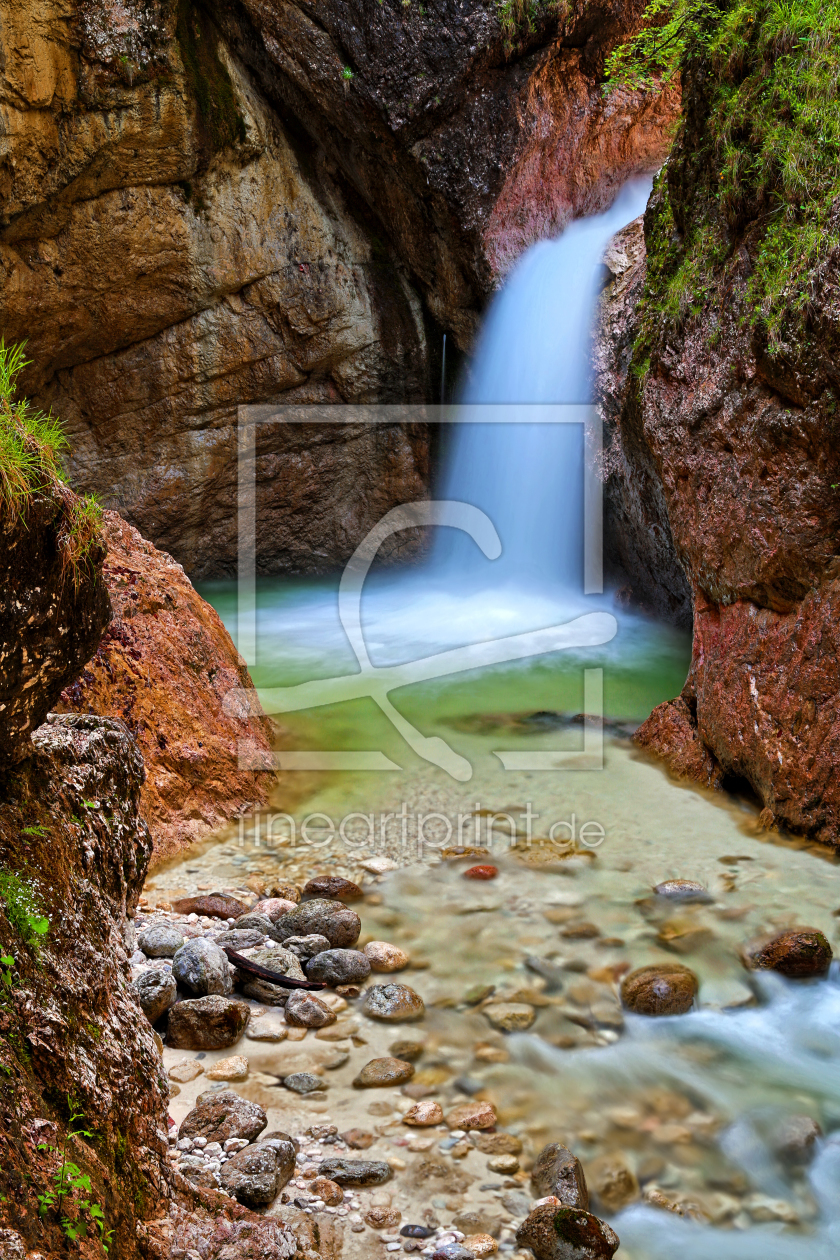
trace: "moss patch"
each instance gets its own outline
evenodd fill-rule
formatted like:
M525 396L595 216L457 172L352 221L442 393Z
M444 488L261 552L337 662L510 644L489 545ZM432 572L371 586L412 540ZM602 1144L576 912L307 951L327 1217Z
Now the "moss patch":
M206 11L189 0L179 0L176 33L189 89L197 107L197 116L203 163L207 162L214 153L246 140L247 131L230 76L218 53L219 37Z

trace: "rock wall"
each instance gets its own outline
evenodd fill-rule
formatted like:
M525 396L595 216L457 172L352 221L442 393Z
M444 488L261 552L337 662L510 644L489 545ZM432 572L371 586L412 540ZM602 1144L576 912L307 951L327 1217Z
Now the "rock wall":
M539 4L519 23L481 0L433 0L426 6L333 0L314 9L307 1L29 0L23 4L0 3L0 112L5 138L0 163L0 324L7 341L26 339L34 365L24 388L68 422L73 484L96 492L196 576L230 574L236 565L236 413L239 404L271 402L379 402L436 400L442 327L467 348L488 293L522 248L579 214L604 205L626 174L657 166L667 149L676 98L619 93L605 100L599 90L604 54L639 21L643 0ZM320 571L340 566L377 518L395 504L428 494L428 437L422 431L274 425L260 432L257 473L261 496L258 563L263 571Z
M840 793L835 772L839 751L837 636L840 451L837 440L838 249L835 244L837 209L811 250L806 218L811 203L785 207L783 192L788 172L774 167L775 155L761 146L764 102L771 102L791 47L772 43L757 20L739 10L713 53L689 59L684 76L685 117L675 149L656 186L645 217L646 275L635 282L640 302L620 339L625 362L612 361L612 380L624 374L625 386L606 400L615 439L613 452L630 549L647 534L628 565L640 598L655 604L662 590L662 540L649 525L668 516L669 545L688 581L695 616L692 667L681 699L656 711L638 733L639 742L664 756L675 771L708 782L736 781L759 798L766 826L780 825L834 845L840 844ZM725 102L754 90L751 129L731 132L729 151L717 140ZM738 58L729 56L725 40L740 39ZM777 255L777 230L785 230L785 253ZM809 172L815 182L824 176L816 160ZM775 131L772 143L783 145L786 133Z
M120 719L135 738L145 764L146 780L140 791L140 813L152 832L154 862L163 861L238 814L264 803L276 780L271 749L271 722L260 712L226 713L222 705L228 691L251 686L248 673L218 615L195 591L181 567L166 554L158 551L114 512L106 514L103 535L107 551L103 569L114 615L95 653L77 679L63 693L55 711L89 713Z

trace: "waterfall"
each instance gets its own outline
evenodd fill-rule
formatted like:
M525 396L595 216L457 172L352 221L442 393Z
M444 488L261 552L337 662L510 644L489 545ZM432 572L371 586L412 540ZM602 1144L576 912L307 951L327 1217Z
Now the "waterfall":
M534 245L522 258L491 305L462 396L467 420L475 404L504 404L511 423L464 423L455 425L440 497L468 502L486 511L502 539L503 557L489 565L468 537L445 529L434 553L434 565L443 576L474 586L507 584L581 592L583 557L583 434L581 425L528 423L534 404L578 404L592 401L591 343L603 253L611 237L644 210L651 188L650 178L628 182L612 207L604 213L572 223L559 238Z

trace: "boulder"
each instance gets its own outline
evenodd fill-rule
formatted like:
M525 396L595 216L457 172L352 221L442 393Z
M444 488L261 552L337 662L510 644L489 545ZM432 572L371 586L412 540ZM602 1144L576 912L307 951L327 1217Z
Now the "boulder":
M552 1143L545 1146L540 1153L531 1173L531 1185L536 1198L554 1196L565 1206L580 1208L588 1211L589 1197L585 1176L581 1163L573 1153L560 1143Z
M184 933L174 924L160 922L148 925L138 934L137 941L138 947L147 957L160 958L172 958L185 943Z
M680 964L661 963L641 968L627 974L621 985L621 999L627 1009L636 1013L651 1016L663 1016L683 1014L691 1009L697 996L699 985L696 975L688 968Z
M233 978L232 969L225 953L220 947L204 937L198 937L188 941L174 955L172 963L172 973L178 983L197 996L218 995L226 996L233 991Z
M253 1142L267 1126L266 1113L259 1104L246 1100L232 1090L207 1091L198 1097L196 1106L182 1121L179 1130L179 1138L206 1138L208 1142L224 1142L231 1138L243 1138Z
M176 1048L200 1050L224 1049L234 1045L241 1037L244 1032L250 1016L250 1008L245 1002L218 995L204 997L177 1002L170 1010L167 1037L167 1044Z
M280 940L292 936L321 935L327 938L332 948L350 948L356 943L361 932L361 920L355 912L341 903L322 898L300 903L292 912L282 915L275 928Z
M169 971L150 969L133 981L132 986L137 995L141 1007L149 1022L153 1024L175 1003L177 995L177 983Z
M223 1164L220 1173L221 1186L230 1194L245 1206L256 1209L271 1204L293 1175L295 1166L295 1150L291 1141L268 1139L239 1151Z
M363 890L355 883L339 876L330 876L326 875L313 878L303 888L303 897L335 899L344 902L358 900L364 896Z

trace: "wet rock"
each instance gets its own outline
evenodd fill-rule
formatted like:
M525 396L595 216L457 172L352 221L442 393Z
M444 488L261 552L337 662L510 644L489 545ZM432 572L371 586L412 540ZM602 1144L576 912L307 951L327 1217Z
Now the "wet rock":
M213 938L215 943L221 948L228 947L240 952L263 945L267 935L259 928L247 928L245 929L234 929L224 932Z
M543 1204L534 1209L516 1232L517 1243L532 1250L537 1260L610 1260L619 1246L619 1239L609 1225L581 1208Z
M284 938L283 947L290 952L295 954L301 962L305 963L319 954L330 949L330 942L326 937L316 934L312 934L305 936Z
M502 1132L497 1133L478 1133L476 1140L476 1146L478 1150L487 1155L501 1155L505 1154L518 1155L522 1153L523 1147L522 1141L513 1134Z
M326 899L317 899L299 904L295 910L282 916L275 929L281 939L292 936L321 935L327 938L332 948L350 948L357 942L361 931L361 921L356 913L341 903Z
M357 1129L351 1129L340 1135L347 1146L353 1149L364 1150L369 1148L375 1141L375 1135L369 1132Z
M532 1026L536 1017L536 1011L531 1005L524 1003L507 1003L502 1002L488 1004L483 1008L483 1012L493 1027L504 1032L524 1031Z
M205 1071L207 1079L215 1081L240 1081L246 1079L249 1069L248 1059L244 1056L236 1055L219 1061Z
M295 1162L295 1149L291 1142L271 1139L248 1147L233 1155L220 1169L221 1186L239 1202L248 1207L257 1208L270 1204L294 1174Z
M415 1062L421 1057L425 1049L425 1043L410 1039L399 1039L390 1045L389 1049L389 1053L395 1057L406 1060L410 1062Z
M594 1161L589 1167L589 1184L596 1197L597 1206L611 1214L621 1210L639 1197L640 1190L637 1178L620 1153L614 1152L602 1156Z
M364 952L372 971L380 973L392 973L403 969L411 962L408 954L394 945L383 941L372 941L365 945Z
M675 900L683 902L709 902L713 900L703 885L696 881L680 879L665 881L655 886L653 890L656 895L671 900Z
M214 893L207 896L198 896L179 900L172 903L172 908L178 915L188 915L194 913L201 916L224 919L232 918L237 919L246 912L247 907L235 898L221 893Z
M543 1147L531 1172L531 1185L536 1198L554 1196L565 1206L589 1210L589 1196L583 1168L576 1156L562 1144L552 1143Z
M392 1170L389 1164L383 1161L356 1160L338 1157L325 1160L319 1166L318 1171L319 1175L328 1178L343 1187L361 1187L384 1184L392 1175Z
M185 1059L173 1065L168 1072L170 1080L184 1084L190 1082L203 1074L203 1068L202 1064L193 1059Z
M288 912L295 909L297 902L283 898L269 898L260 901L254 905L249 913L256 913L268 918L274 924Z
M150 969L139 976L132 984L140 1005L149 1022L153 1024L175 1003L177 995L177 984L170 971Z
M368 1088L386 1086L396 1086L404 1084L413 1077L415 1070L411 1063L396 1058L386 1057L369 1061L361 1070L353 1082L354 1088Z
M313 994L303 991L295 990L290 993L285 1006L285 1014L286 1022L294 1027L311 1028L322 1028L335 1023L337 1017L330 1009Z
M170 1009L167 1044L177 1048L201 1050L223 1049L233 1045L239 1040L246 1028L250 1015L250 1008L245 1002L217 995L212 995L180 1002Z
M498 875L498 867L487 864L485 865L477 865L470 868L463 872L463 878L476 881L485 881L495 879Z
M178 983L199 997L216 994L226 996L233 991L233 972L226 955L220 947L206 938L199 937L188 941L174 956L172 963L172 973Z
M829 943L821 931L810 928L796 928L775 935L750 942L742 948L742 959L747 967L754 970L763 969L773 970L791 978L803 978L821 975L827 971L833 956Z
M423 1001L417 993L408 986L396 983L374 986L367 990L363 1011L370 1017L379 1020L396 1022L417 1020L425 1015L425 1007Z
M336 1206L342 1203L344 1196L343 1190L337 1183L327 1178L318 1176L311 1181L309 1186L311 1193L321 1200L328 1206Z
M253 1142L267 1126L266 1113L259 1104L246 1100L232 1090L222 1090L200 1094L196 1106L181 1122L179 1133L180 1138L206 1138L208 1143L215 1142L223 1143L231 1138L243 1138Z
M326 1091L329 1085L319 1077L311 1073L303 1072L289 1074L283 1080L284 1087L298 1094L303 1095Z
M497 1122L496 1112L490 1103L474 1100L455 1107L446 1115L446 1124L451 1129L478 1130L493 1128Z
M439 1103L429 1098L416 1102L402 1118L402 1123L415 1127L425 1127L437 1125L443 1122L443 1112Z
M794 1115L786 1118L776 1129L772 1136L773 1149L785 1161L792 1164L807 1164L815 1154L817 1141L822 1135L822 1130L819 1124L810 1117L803 1115Z
M160 958L172 958L185 943L185 938L182 931L172 923L153 923L146 927L138 934L137 941L138 946L147 957Z
M355 883L339 876L330 876L326 875L313 878L303 887L303 895L307 897L332 899L344 902L359 900L364 896L363 890Z
M329 949L318 954L306 964L306 974L309 979L324 982L331 986L359 983L370 975L371 965L364 952L348 949Z
M684 1014L693 1006L699 987L697 977L689 968L676 964L657 964L637 969L626 976L621 985L621 999L626 1008L636 1013L652 1016L662 1016Z

